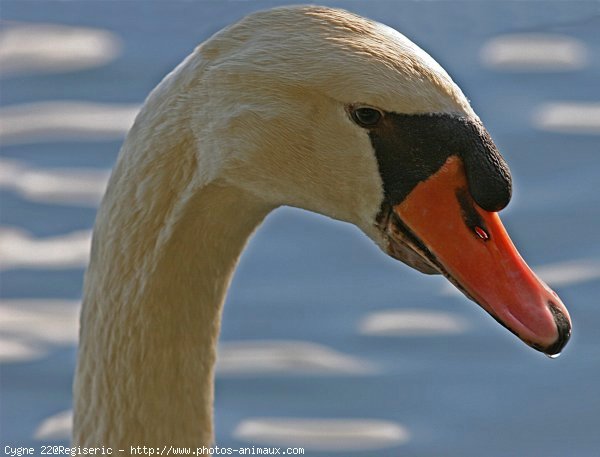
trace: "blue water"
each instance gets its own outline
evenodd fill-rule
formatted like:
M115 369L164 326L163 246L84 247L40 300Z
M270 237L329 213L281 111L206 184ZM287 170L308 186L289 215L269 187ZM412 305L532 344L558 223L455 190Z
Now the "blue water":
M574 320L574 336L561 358L551 361L526 347L465 298L442 294L444 279L422 275L386 257L354 227L288 207L272 214L250 243L237 272L224 311L222 340L293 339L320 343L377 364L382 369L375 375L219 377L216 386L216 438L220 446L242 446L231 434L238 423L248 417L380 418L400 423L411 432L410 442L397 447L369 452L310 452L306 455L496 457L596 457L600 455L600 331L600 281L596 279L556 287ZM600 21L599 2L484 2L450 0L425 2L359 1L320 3L343 7L397 28L431 53L463 88L512 168L516 197L502 217L528 263L538 265L578 259L600 259L600 152L598 136L537 132L531 125L531 115L541 103L558 100L600 101ZM139 103L173 66L211 34L248 13L284 2L38 2L1 0L0 13L3 20L52 23L103 28L114 32L123 40L123 52L116 60L102 67L70 73L23 76L1 80L1 105L48 100L85 100L97 102ZM32 433L44 418L69 408L75 347L52 351L42 359L4 364L1 368L0 442L18 445L39 445ZM563 73L496 72L481 66L478 56L481 45L493 35L516 32L557 32L581 39L590 51L591 63L582 70ZM370 312L407 307L453 312L471 324L467 332L451 336L371 337L358 334L357 323ZM9 190L0 190L2 225L23 229L40 238L92 227L94 208L34 203ZM39 168L80 167L110 168L117 156L119 141L98 142L60 142L3 146L1 155ZM2 273L2 298L80 298L83 269L47 270L14 269Z

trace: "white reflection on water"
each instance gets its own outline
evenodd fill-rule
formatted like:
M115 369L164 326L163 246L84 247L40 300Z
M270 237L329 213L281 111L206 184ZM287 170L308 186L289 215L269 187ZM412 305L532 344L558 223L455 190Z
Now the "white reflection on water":
M120 41L116 35L106 30L53 24L4 22L0 35L0 67L4 76L13 76L32 73L59 73L90 68L107 64L119 55L121 47Z
M34 438L38 440L69 440L71 437L73 414L72 410L65 410L44 419L36 429L34 433Z
M409 309L403 309L399 310L391 310L376 312L370 314L363 318L359 324L359 332L364 335L385 336L428 336L457 334L464 333L468 328L467 322L463 319L449 313L423 310Z
M51 351L59 347L72 346L77 343L78 331L79 302L64 300L6 300L0 301L0 362L33 360L45 356Z
M402 426L393 422L373 419L343 419L281 418L253 418L242 421L236 428L234 432L234 437L239 440L255 444L278 446L302 447L307 450L318 451L338 451L373 450L396 446L407 442L410 438L410 433Z
M103 196L111 171L88 168L64 168L42 169L31 167L17 161L0 159L0 188L8 189L17 193L27 200L44 203L89 206L96 207Z
M0 270L5 270L17 268L56 269L74 268L87 266L91 242L91 230L74 231L69 234L43 238L36 238L21 230L3 227L0 231Z
M217 374L222 375L294 374L317 374L321 375L334 374L369 374L375 371L372 363L364 361L357 357L344 354L323 345L304 341L282 340L250 340L244 341L222 342L219 347L217 365Z
M0 142L5 145L57 141L97 141L114 140L123 138L131 126L139 109L139 104L108 104L78 101L45 101L8 106L0 109Z
M568 286L595 280L600 279L600 261L591 259L581 259L579 260L573 260L550 264L542 265L534 269L537 275L550 285L557 287Z
M536 110L533 121L536 127L543 130L561 133L574 134L600 134L600 100L589 102L574 102L570 101L558 102L554 102L543 104Z
M588 52L584 43L577 39L567 35L527 33L503 35L493 38L483 45L480 52L480 59L484 65L495 70L536 72L577 70L586 66L588 62Z

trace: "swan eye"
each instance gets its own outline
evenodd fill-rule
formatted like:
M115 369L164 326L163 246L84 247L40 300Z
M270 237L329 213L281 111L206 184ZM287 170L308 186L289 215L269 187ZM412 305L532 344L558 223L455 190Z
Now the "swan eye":
M352 110L351 115L352 119L359 125L363 127L372 127L378 124L383 115L379 110L373 108L367 107L361 107Z

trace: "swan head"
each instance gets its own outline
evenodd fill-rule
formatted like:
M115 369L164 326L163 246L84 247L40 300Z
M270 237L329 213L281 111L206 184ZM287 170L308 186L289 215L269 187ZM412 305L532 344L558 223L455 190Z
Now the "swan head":
M317 212L358 226L388 254L425 273L442 274L502 324L529 345L550 355L560 352L570 336L570 316L559 298L531 271L514 248L496 213L508 204L511 196L511 177L507 165L463 93L441 66L411 41L393 29L341 10L317 7L291 7L256 13L224 30L199 47L198 73L202 73L202 86L188 80L188 96L199 104L190 114L192 130L216 159L204 164L205 171L271 205L290 205Z

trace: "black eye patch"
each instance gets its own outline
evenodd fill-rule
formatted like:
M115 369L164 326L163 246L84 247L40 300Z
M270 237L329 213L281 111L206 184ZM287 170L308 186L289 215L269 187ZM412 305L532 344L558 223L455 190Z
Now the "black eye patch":
M479 121L452 114L408 114L386 113L375 126L368 130L376 155L383 182L386 199L393 205L400 203L414 188L420 182L424 181L439 170L450 156L458 156L463 160L470 193L476 203L486 211L498 211L506 206L510 201L512 190L510 171L487 131Z

